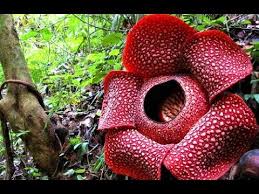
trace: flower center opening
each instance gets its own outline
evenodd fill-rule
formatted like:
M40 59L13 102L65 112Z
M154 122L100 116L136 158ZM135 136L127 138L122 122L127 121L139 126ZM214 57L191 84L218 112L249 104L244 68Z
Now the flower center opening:
M158 122L168 122L174 119L181 111L184 106L185 102L185 95L183 90L179 83L173 80L166 82L155 86L148 91L144 101L144 109L147 116L151 119Z

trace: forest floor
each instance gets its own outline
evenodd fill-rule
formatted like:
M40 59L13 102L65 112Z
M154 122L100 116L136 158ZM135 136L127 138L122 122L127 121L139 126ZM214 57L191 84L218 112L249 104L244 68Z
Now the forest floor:
M103 88L102 84L85 87L85 93L84 100L77 106L68 105L63 112L52 113L51 120L59 129L68 129L69 133L63 146L63 150L60 154L60 158L64 165L63 169L55 179L70 180L108 180L127 179L127 177L115 175L107 167L104 162L103 148L104 144L104 135L102 131L97 130L101 110L103 95ZM40 169L36 168L33 162L33 159L26 150L20 138L16 135L11 138L13 138L15 154L15 158L14 162L16 169L13 179L15 180L46 179L50 178L40 171ZM0 160L0 179L3 179L5 172L4 168L5 160L3 156Z
M59 174L58 179L89 180L119 180L117 179L127 180L128 177L116 175L109 170L104 161L103 149L104 143L104 133L98 130L97 130L99 118L101 113L101 109L103 97L103 88L102 83L91 85L86 87L82 100L77 106L67 105L65 109L51 115L51 121L60 128L65 128L69 130L69 134L63 147L63 151L60 154L60 159L64 164L63 171ZM228 33L235 41L239 45L250 55L254 64L254 70L253 74L230 89L232 91L242 96L246 101L250 108L255 112L257 120L259 117L259 60L259 18L251 18L251 23L241 27L235 26L229 26ZM14 161L16 169L13 179L18 180L42 179L45 180L50 178L36 167L32 158L24 146L20 137L22 134L12 134L12 139L15 157L15 161ZM5 160L4 156L0 156L0 179L3 179L5 172ZM222 179L230 179L229 171ZM259 148L259 141L252 146L252 148Z

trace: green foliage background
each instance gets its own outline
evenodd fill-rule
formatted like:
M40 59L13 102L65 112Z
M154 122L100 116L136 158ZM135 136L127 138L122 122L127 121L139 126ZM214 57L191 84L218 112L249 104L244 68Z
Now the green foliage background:
M80 97L86 85L98 83L111 69L117 70L121 69L121 55L125 37L125 31L121 30L117 27L119 23L115 24L114 20L116 15L71 15L67 14L61 15L30 15L21 14L14 15L15 25L19 35L21 45L33 80L38 86L42 93L48 87L50 95L44 96L45 102L51 109L54 112L63 108L66 104L71 104L75 105L80 102ZM1 71L0 78L3 82L3 75Z
M126 36L129 29L144 15L140 14L100 14L96 15L84 14L17 14L12 16L14 16L15 26L20 39L20 43L24 53L33 82L35 83L51 113L65 110L67 105L77 105L84 101L84 96L87 86L100 83L103 78L109 71L122 69L121 59ZM234 16L224 15L190 14L178 14L179 17L199 31L210 29L219 29L226 32L230 35L230 29L243 27L249 25L250 21L241 15ZM73 146L74 150L80 149L85 154L88 144L78 136L70 139L69 143ZM258 61L259 51L259 41L252 42L252 46L247 50L251 55L255 61ZM65 173L68 177L76 173L78 181L82 179L81 174L86 173L84 168L70 169ZM93 166L93 171L100 171L104 165L104 157L102 153L98 158ZM20 137L23 133L12 134L13 143L17 150L22 145ZM37 168L31 167L27 167L28 174L34 177L40 177L41 175ZM244 99L254 98L259 104L259 94L246 94ZM0 82L4 82L4 77L2 69L0 67ZM4 152L3 146L0 146L0 162ZM0 163L0 172L4 169L3 164ZM0 134L0 145L3 140ZM259 82L257 78L251 82Z

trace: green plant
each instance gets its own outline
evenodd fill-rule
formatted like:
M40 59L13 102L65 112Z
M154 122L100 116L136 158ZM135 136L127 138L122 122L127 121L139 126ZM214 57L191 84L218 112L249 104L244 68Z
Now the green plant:
M37 168L35 167L25 167L26 173L27 171L27 177L28 175L30 179L37 179L44 180L48 180L48 176L43 176L42 172Z
M0 157L4 156L5 150L3 144L3 138L1 134L0 137Z
M85 87L91 84L99 83L109 70L113 69L117 70L121 69L121 55L124 42L125 31L117 29L112 29L114 15L64 14L59 15L49 14L41 14L32 15L24 14L15 15L15 20L26 59L33 79L42 93L48 92L45 98L45 102L51 110L53 112L64 109L67 104L76 105L80 103Z
M97 160L93 166L93 170L96 172L97 172L102 168L103 168L105 162L104 159L104 153L102 153L98 158Z
M227 20L226 16L222 16L218 18L215 19L209 15L205 14L182 14L181 17L185 22L195 28L199 31L205 30L209 28L216 27L221 27L225 25L226 25Z
M80 159L82 158L84 154L88 152L88 142L83 141L81 137L77 136L75 137L73 137L69 139L69 143L72 147L73 146L74 151L77 151L79 154Z
M251 56L252 56L254 61L258 63L259 61L259 41L258 40L253 42L252 41L253 48L252 46L251 52Z

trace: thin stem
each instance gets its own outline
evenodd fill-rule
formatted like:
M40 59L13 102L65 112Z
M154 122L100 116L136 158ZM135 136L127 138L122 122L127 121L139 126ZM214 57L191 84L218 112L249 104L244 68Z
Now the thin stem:
M96 26L85 21L79 17L75 14L72 15L84 23L88 24L88 25L96 28L99 29L106 31L113 32L113 30L104 28L102 27ZM125 30L117 30L120 32L125 32Z
M6 119L5 119L3 114L1 113L0 112L1 124L3 139L3 141L5 149L6 161L6 172L5 179L7 180L11 180L15 171L14 160L13 154L12 147L10 139L10 136L8 128Z

